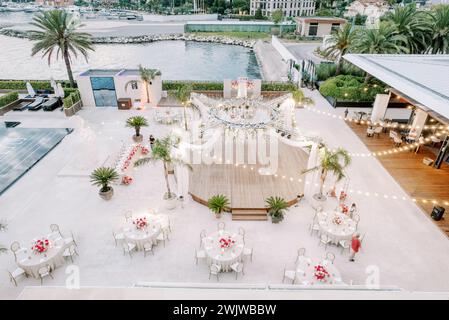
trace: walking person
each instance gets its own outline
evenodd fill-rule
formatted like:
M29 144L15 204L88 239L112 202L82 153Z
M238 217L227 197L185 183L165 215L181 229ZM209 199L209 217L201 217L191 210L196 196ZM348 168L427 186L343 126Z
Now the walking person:
M153 135L150 135L149 139L151 151L153 148L153 144L154 146L155 139Z
M349 257L349 261L353 262L355 261L354 259L356 254L360 249L361 247L360 234L356 233L353 237L351 243L351 252Z
M354 217L354 213L356 213L357 209L355 202L354 204L353 202L349 210L349 217L352 219Z
M348 108L347 107L344 112L344 117L346 120L349 112Z

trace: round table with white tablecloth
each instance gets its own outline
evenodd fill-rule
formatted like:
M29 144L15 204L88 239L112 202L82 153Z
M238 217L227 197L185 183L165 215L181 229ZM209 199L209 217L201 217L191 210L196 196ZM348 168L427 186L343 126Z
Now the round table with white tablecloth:
M206 254L208 258L209 262L219 265L221 267L221 271L230 271L230 266L236 262L240 261L242 256L244 247L244 243L242 237L238 234L229 232L225 230L221 230L210 234L203 239L204 246ZM235 241L231 247L227 248L222 248L220 241L222 239L231 240Z
M161 225L159 221L153 217L149 215L143 216L138 218L146 218L148 223L147 227L142 228L138 229L134 223L133 223L137 218L133 218L131 222L126 223L126 225L123 229L124 238L127 242L136 244L137 250L143 250L145 243L151 242L156 244L158 235L161 233Z
M351 240L352 236L356 230L356 222L349 217L345 214L337 212L326 212L322 211L324 212L319 212L317 216L318 220L318 224L320 228L320 232L330 237L333 243L337 243L342 240Z
M161 112L157 111L155 116L155 120L160 123L163 124L172 124L176 122L180 121L181 116L178 111L167 110Z
M65 263L65 258L64 260L63 254L67 246L62 238L60 238L54 241L50 241L50 245L46 251L42 253L36 253L30 249L28 249L22 254L18 258L17 265L24 270L25 270L26 274L31 276L35 278L39 278L39 269L44 266L48 265L53 270ZM33 239L33 243L35 242Z
M306 285L328 285L343 284L339 270L330 262L325 260L316 259L307 257L302 257L299 261L296 268L296 273L295 284ZM320 280L316 275L317 272L316 267L321 266L324 270L326 274L324 278Z

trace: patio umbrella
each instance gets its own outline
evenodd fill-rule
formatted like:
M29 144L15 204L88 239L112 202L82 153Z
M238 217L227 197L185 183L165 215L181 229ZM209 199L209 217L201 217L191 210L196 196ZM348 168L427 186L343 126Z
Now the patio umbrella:
M55 91L55 94L59 97L64 98L65 95L64 90L62 87L61 83L58 83L57 86L57 95Z
M35 97L36 95L36 93L32 86L30 82L27 82L26 84L26 88L29 96L31 97Z
M53 78L52 76L50 82L52 88L53 88L55 96L56 94L57 96L57 89L58 91L57 85L54 79Z

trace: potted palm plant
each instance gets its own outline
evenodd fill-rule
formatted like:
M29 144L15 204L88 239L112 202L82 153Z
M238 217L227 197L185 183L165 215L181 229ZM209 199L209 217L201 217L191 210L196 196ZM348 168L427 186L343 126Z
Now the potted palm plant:
M148 126L148 122L146 118L142 116L135 116L127 119L126 124L127 127L130 127L135 129L135 135L133 135L133 140L136 142L142 142L144 136L140 134L141 127L146 127Z
M176 92L175 93L175 97L180 101L183 106L184 118L184 126L186 131L188 130L187 121L186 109L189 104L189 101L191 93L193 89L191 85L189 84L185 84L181 86L180 86Z
M177 203L176 194L171 191L168 175L169 168L174 164L182 165L191 168L189 164L180 159L173 156L172 148L176 148L179 142L174 138L169 135L161 139L156 139L153 145L150 156L146 157L140 159L135 162L135 166L138 166L149 163L154 163L160 161L163 163L164 176L166 184L167 191L164 195L164 200L166 201L166 205L167 209L174 209Z
M283 198L279 197L275 197L271 196L265 200L267 209L272 221L272 223L278 223L284 219L284 211L289 209L288 208L288 204Z
M224 195L223 195L217 194L219 195L212 196L208 201L208 206L211 211L214 212L217 219L220 218L222 213L229 205L230 204L228 198Z
M150 69L145 68L141 65L139 65L139 72L140 76L145 88L147 103L150 103L149 91L148 86L152 84L152 80L154 80L156 76L160 76L161 74L160 70Z
M119 179L119 175L114 168L105 167L101 167L94 170L90 176L91 183L96 186L101 186L99 193L100 197L105 200L110 200L113 195L113 188L109 184Z
M344 148L339 148L335 150L331 150L326 147L328 146L322 145L319 150L320 155L320 159L318 164L314 167L303 171L303 173L307 173L312 171L319 170L320 172L320 187L319 192L313 196L315 200L321 201L325 201L326 197L323 192L324 184L329 173L332 173L336 178L336 183L345 177L344 169L351 163L351 158L348 152Z

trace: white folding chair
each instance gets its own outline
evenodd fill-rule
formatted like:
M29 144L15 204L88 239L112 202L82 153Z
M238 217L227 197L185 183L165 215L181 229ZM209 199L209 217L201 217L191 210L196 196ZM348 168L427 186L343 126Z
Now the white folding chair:
M240 274L244 275L244 264L240 262L236 262L230 266L231 268L235 273L236 281L239 273Z
M245 242L245 233L246 233L244 228L243 227L239 227L238 232L239 234L242 238L243 242Z
M221 230L225 230L225 223L223 222L219 222L217 225L219 232Z
M63 237L63 236L58 225L56 224L51 224L50 227L51 232L54 233L58 233L62 239Z
M318 223L316 222L316 218L315 216L312 222L309 226L309 231L312 236L315 231L318 235L320 232L320 227Z
M72 243L77 247L78 246L73 233L71 230L70 234L71 232L71 237L65 238L64 237L64 241L65 245L68 245Z
M45 265L38 269L38 273L40 280L42 286L43 282L43 279L48 276L53 279L53 277L51 273L51 267L49 265Z
M203 240L207 235L207 234L206 230L202 229L204 230L201 230L200 235L200 248L203 247Z
M159 233L159 234L156 239L158 240L156 241L163 242L164 248L165 246L166 239L167 240L169 240L168 232L167 232L163 230Z
M285 282L285 279L291 280L292 282L292 284L294 284L296 279L296 271L294 270L287 270L286 265L284 268L282 284L283 283Z
M18 268L11 272L8 269L7 271L10 278L10 281L16 286L18 285L17 282L20 278L25 277L27 277L26 271L21 268Z
M116 247L117 246L119 241L123 241L125 238L123 233L115 233L113 230L112 232L115 243Z
M321 234L320 236L319 245L324 244L325 248L326 251L327 247L331 242L331 238L324 234Z
M76 247L74 243L72 243L65 249L63 253L63 257L65 258L69 257L73 264L73 257L74 255L78 255L78 252L76 251Z
M334 254L331 252L326 252L324 261L327 261L331 263L332 265L335 259L335 254Z
M128 210L127 209L124 213L125 221L128 222L130 220L132 220L132 211Z
M197 250L195 247L195 261L196 265L198 265L198 261L201 259L206 259L206 254L204 250Z
M211 264L209 267L209 280L211 276L211 275L215 275L217 279L218 282L219 280L219 274L221 270L221 267L219 265L215 264Z
M131 259L132 257L132 252L136 249L136 245L135 243L123 242L122 244L125 256L127 252L129 255Z
M351 245L351 244L350 240L342 240L338 242L338 245L341 246L341 254L343 254L345 250L346 250L350 251Z
M10 246L11 253L12 252L13 252L16 263L17 261L17 257L22 253L26 253L26 248L23 248L21 247L19 242L17 241L13 241Z
M306 249L302 247L303 248L299 248L297 252L297 257L295 263L297 263L300 259L305 257Z
M252 248L244 247L243 252L242 254L243 258L248 257L250 257L251 262L252 262L253 256L253 250Z
M148 242L144 243L143 249L144 253L144 257L146 257L147 253L150 252L151 252L153 256L154 255L153 244L152 242Z

